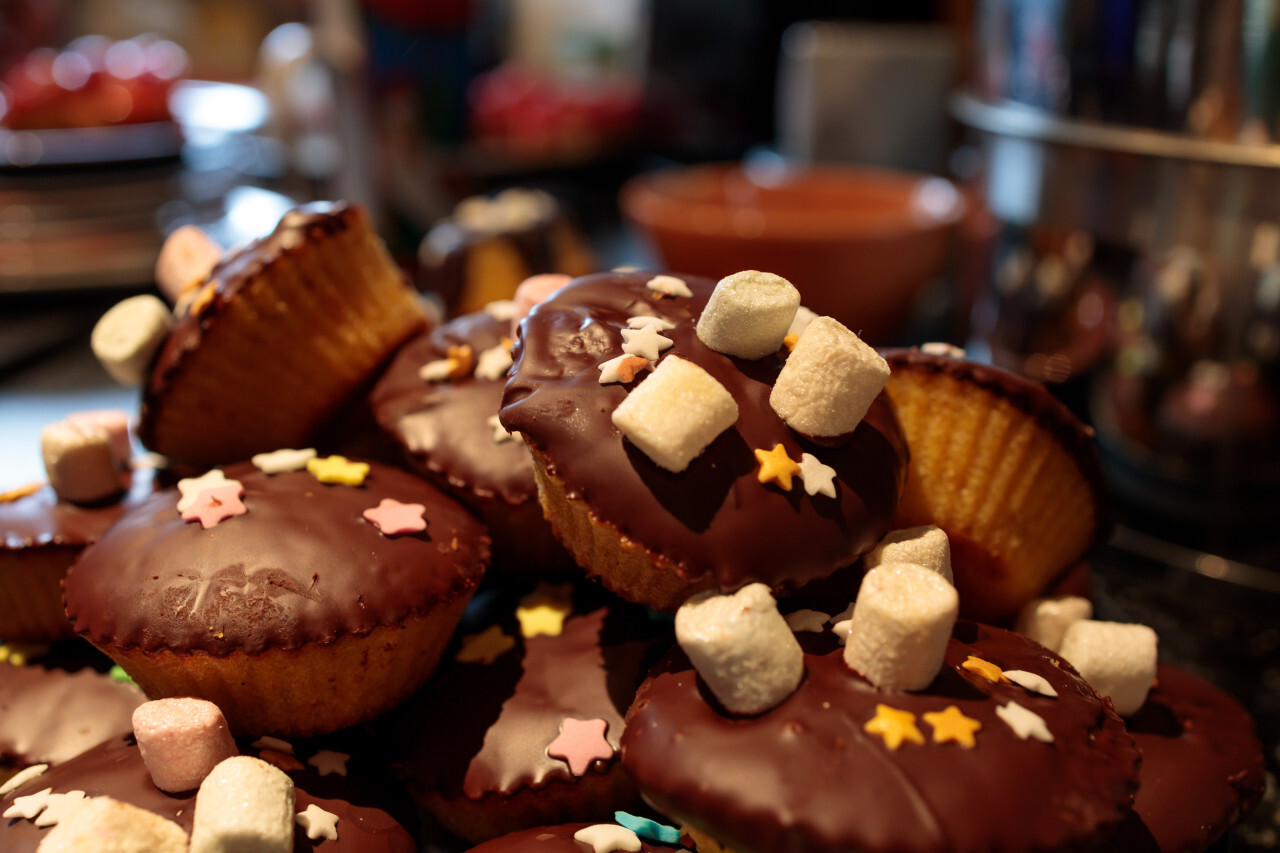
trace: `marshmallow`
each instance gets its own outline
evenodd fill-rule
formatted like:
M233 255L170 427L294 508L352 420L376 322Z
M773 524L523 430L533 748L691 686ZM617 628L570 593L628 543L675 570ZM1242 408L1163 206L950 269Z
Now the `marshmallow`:
M141 756L156 787L169 794L197 789L212 769L225 759L237 755L238 751L221 711L213 702L195 698L166 698L143 703L134 710L132 717L133 730Z
M753 582L732 595L711 590L694 596L680 607L675 618L676 639L708 687L726 709L736 714L760 714L779 704L795 691L804 675L803 652L766 585Z
M852 432L886 384L890 371L887 362L873 349L840 323L829 317L818 317L807 326L778 376L770 395L770 403L774 410L791 428L804 435L823 437L839 436Z
M171 304L175 304L182 295L192 289L207 277L221 258L222 248L198 227L187 225L179 228L170 234L162 246L155 267L155 280L158 288Z
M166 338L173 323L173 317L168 307L155 296L144 294L125 299L108 310L99 320L92 331L90 341L93 352L106 371L120 384L129 386L141 384L146 377L151 360Z
M805 306L801 305L797 309L794 317L787 331L787 335L794 335L798 338L813 320L820 315Z
M189 853L289 853L293 850L295 785L286 774L264 761L248 756L237 756L226 759L215 767L201 784L197 794Z
M1016 620L1015 630L1027 636L1053 651L1060 651L1063 637L1069 626L1078 621L1092 618L1092 605L1087 599L1074 596L1059 597L1033 600L1023 607Z
M533 276L524 280L517 288L514 295L514 312L511 318L511 338L515 338L520 321L529 314L534 307L547 299L550 295L570 282L572 277L562 274L548 273Z
M612 413L613 424L657 465L673 472L682 471L718 436L737 421L738 407L731 394L704 369L686 360L673 355L663 360L627 397Z
M129 417L128 413L119 409L98 409L74 412L66 416L65 421L78 425L82 424L97 426L106 430L110 441L111 450L116 459L117 466L123 469L129 467L133 455L130 436Z
M177 824L145 809L104 796L90 798L77 807L73 815L59 822L39 843L37 853L164 853L188 853L188 834Z
M875 548L863 557L864 569L869 570L883 564L894 563L912 563L936 572L949 582L954 584L950 558L949 540L944 531L935 525L925 525L916 527L890 531Z
M1154 630L1144 625L1085 620L1079 620L1066 629L1059 652L1099 694L1110 697L1117 713L1123 716L1133 714L1142 707L1156 675L1158 638Z
M855 602L844 657L846 664L880 689L888 691L918 690L927 687L937 675L958 613L958 596L954 587L933 570L907 563L890 563L876 567L865 575Z
M700 340L712 349L728 355L746 359L759 359L776 352L781 347L800 305L800 294L789 281L771 273L748 270L725 277L718 282L697 322L696 332Z
M124 484L108 430L98 425L61 421L44 427L41 431L41 451L49 483L61 500L77 503L89 503L105 499L122 492Z

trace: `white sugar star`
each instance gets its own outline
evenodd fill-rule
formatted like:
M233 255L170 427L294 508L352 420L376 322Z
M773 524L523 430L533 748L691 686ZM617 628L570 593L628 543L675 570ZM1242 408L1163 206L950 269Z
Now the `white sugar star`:
M648 326L654 326L660 331L668 330L675 327L674 323L665 319L656 316L648 315L638 315L627 318L628 329L639 329Z
M591 845L596 853L614 853L614 851L627 851L633 853L642 849L641 841L636 833L622 826L611 824L598 824L582 828L573 834L574 840Z
M34 794L16 798L10 806L0 816L7 819L12 818L33 819L46 808L52 795L52 788L46 788Z
M179 480L178 488L182 496L179 501L177 507L179 513L184 512L195 504L200 493L208 489L232 484L240 485L239 481L226 479L223 470L214 468L197 478L187 478Z
M622 329L621 333L624 341L622 349L625 354L642 356L650 361L656 361L661 353L673 345L673 341L661 335L658 329L652 326L646 326L639 329Z
M855 605L854 603L850 603L844 610L829 617L829 620L833 625L841 621L846 621L851 619Z
M1054 698L1058 696L1057 692L1044 677L1034 673L1020 670L1004 670L1002 674L1012 682L1022 687L1030 692Z
M282 739L270 736L262 736L251 744L252 747L258 749L269 749L289 755L295 755L294 748L291 743Z
M321 776L335 774L345 777L347 773L346 765L351 756L345 753L328 750L320 750L306 762L316 768Z
M317 453L313 447L302 449L281 449L268 453L255 454L251 459L252 463L263 472L269 475L305 469L308 460L316 457Z
M84 791L75 790L65 793L51 795L48 799L47 805L42 814L34 820L34 825L38 827L45 827L52 826L68 818L86 802L86 795Z
M496 444L500 444L515 439L520 434L517 432L510 432L501 425L498 414L495 414L488 417L486 423L493 431L492 441Z
M308 839L317 840L322 838L333 841L338 841L338 832L336 826L338 822L338 816L319 807L314 803L310 803L304 811L295 815L295 821L306 832Z
M441 382L448 379L455 366L454 360L449 359L439 359L425 364L419 368L418 375L420 379L430 382Z
M851 618L846 618L833 623L831 627L832 632L837 636L840 645L845 645L849 636L852 624Z
M785 620L789 628L794 632L822 632L828 619L828 614L809 609L802 609L785 615Z
M835 469L823 463L814 456L806 452L802 454L799 464L800 468L800 476L806 492L810 496L820 493L833 499L836 495L834 483Z
M48 769L48 764L38 764L23 769L0 786L0 797L6 796L29 781L41 775L44 771Z
M474 370L474 375L479 378L493 380L503 379L513 362L508 345L499 344L481 352Z
M666 296L692 297L692 293L684 280L668 275L658 275L646 282L646 287Z
M483 307L483 311L495 319L501 321L510 321L516 316L517 310L517 306L514 300L504 299L491 301Z
M1022 739L1032 738L1047 743L1054 742L1054 737L1049 731L1043 718L1026 708L1021 706L1014 702L1009 703L996 709L996 714Z
M624 352L624 354L603 362L599 366L600 371L599 384L608 384L622 382L623 380L619 373L618 369L623 360L636 357Z

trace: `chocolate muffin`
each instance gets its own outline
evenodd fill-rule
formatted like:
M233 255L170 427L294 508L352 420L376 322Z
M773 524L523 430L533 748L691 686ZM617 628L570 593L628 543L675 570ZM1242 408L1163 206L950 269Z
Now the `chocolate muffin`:
M675 650L652 672L628 713L622 741L622 761L649 804L683 824L702 849L703 839L740 853L822 853L855 850L918 853L1083 849L1106 839L1126 815L1138 783L1139 753L1118 715L1064 661L1026 637L962 620L956 626L939 676L922 692L879 691L849 669L833 634L799 634L807 674L797 691L775 708L755 717L729 715L712 697L682 651ZM971 655L1004 671L1020 670L1041 676L1057 694L1051 698L964 667ZM1039 719L1044 729L1018 728L1003 718L1014 703ZM887 725L867 727L874 718Z
M65 583L65 606L76 631L120 664L151 697L194 696L218 703L235 731L250 734L310 734L332 731L378 715L409 695L430 674L481 577L489 556L485 529L462 506L411 474L374 463L354 463L332 456L313 469L268 474L249 462L228 466L220 473L243 488L242 500L225 485L204 491L185 516L201 512L201 521L186 521L178 509L180 489L159 492L121 518L72 568ZM416 524L386 519L385 509ZM335 475L353 475L345 482L321 482Z
M716 284L708 279L684 278L690 296L667 296L646 286L653 273L616 272L579 278L536 307L521 323L513 370L504 394L501 424L523 435L532 452L541 501L555 532L585 570L625 598L672 612L693 593L715 587L731 590L757 580L782 593L847 566L875 545L887 531L905 481L907 448L888 397L879 395L855 430L838 443L817 443L792 430L772 408L768 398L786 359L774 353L753 361L712 351L698 336L694 326ZM705 371L731 395L738 409L738 418L679 473L662 468L623 436L612 420L613 411L646 379L643 371L629 381L601 384L601 364L620 355L629 317L650 315L671 326L660 333L672 343L660 358L680 357ZM760 482L754 452L780 446L796 461L806 452L834 470L834 497L810 497L800 488L785 490Z

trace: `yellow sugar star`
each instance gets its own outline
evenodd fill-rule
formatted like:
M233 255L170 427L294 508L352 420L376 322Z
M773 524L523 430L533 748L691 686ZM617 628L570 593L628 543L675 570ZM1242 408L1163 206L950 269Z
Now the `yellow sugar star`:
M368 464L360 462L352 462L339 454L325 457L308 459L306 464L307 470L318 480L323 483L357 486L362 485L371 468Z
M506 635L498 625L493 625L480 633L464 637L461 647L455 658L462 663L479 663L489 666L499 657L514 647L515 641L513 637Z
M759 466L757 478L760 483L776 482L785 491L790 491L792 487L792 477L800 473L801 469L798 463L790 458L782 444L778 443L770 450L757 449L753 451Z
M915 723L915 715L910 712L896 709L879 703L876 707L876 716L864 725L864 731L870 734L881 736L889 749L896 750L905 741L924 745L925 740Z
M529 606L517 607L516 615L519 620L523 637L528 638L543 634L556 637L562 633L564 620L571 611L569 606L556 602L545 602Z
M955 742L965 749L974 748L976 741L974 734L983 727L978 720L966 717L957 706L952 705L940 712L926 712L921 717L933 728L933 739L935 743Z
M29 496L38 492L43 488L43 484L38 482L34 482L0 493L0 503L14 502L22 498Z
M783 345L788 352L793 351L798 341L799 335L795 334L788 334L784 336Z
M963 669L970 671L993 683L1009 683L1008 679L1004 677L1002 669L994 664L975 656L970 655L961 665Z

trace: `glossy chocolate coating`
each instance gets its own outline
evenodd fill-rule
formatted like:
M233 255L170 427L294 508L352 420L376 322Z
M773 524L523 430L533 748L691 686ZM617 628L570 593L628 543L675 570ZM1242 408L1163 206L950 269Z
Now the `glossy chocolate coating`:
M784 361L775 355L749 362L710 350L696 335L694 326L715 284L707 279L685 278L694 297L663 298L644 286L653 273L608 273L580 278L534 309L522 323L514 370L503 397L502 423L519 432L546 457L550 471L562 481L569 496L587 502L595 518L676 568L689 581L711 574L725 590L758 580L776 588L794 587L854 562L886 533L904 484L907 451L890 403L882 394L852 434L840 446L822 447L793 432L771 408L768 397ZM622 436L611 420L612 411L648 373L642 371L633 383L600 385L598 365L622 353L621 330L633 315L658 315L676 324L662 334L675 343L662 357L679 356L705 369L733 395L740 417L679 474L663 470ZM806 451L837 470L837 497L808 496L797 481L790 492L759 483L753 449L770 449L780 442L795 461Z
M130 507L140 502L155 490L155 472L147 467L127 473L128 487L122 495L92 504L82 505L60 500L48 484L32 494L10 501L0 503L0 531L3 549L12 550L41 546L82 547L94 541Z
M1236 700L1211 684L1173 666L1159 665L1156 684L1142 708L1125 721L1142 755L1141 782L1130 818L1126 820L1110 849L1117 851L1176 853L1204 850L1258 803L1265 786L1264 757L1252 718Z
M352 752L347 777L331 774L322 777L313 767L288 773L295 782L295 812L303 812L312 803L338 816L336 841L308 839L305 831L295 825L294 850L301 852L319 849L333 853L412 853L418 848L410 834L387 809L395 810L394 795L371 784L370 778L361 776L361 755ZM108 796L155 813L182 826L188 832L192 829L197 793L166 794L155 787L131 733L108 740L69 761L52 768L0 800L0 811L18 798L52 787L54 794L80 790L90 797ZM10 853L32 853L49 831L24 818L0 821L0 848ZM322 745L311 749L294 744L303 763ZM257 755L257 751L242 744L243 754Z
M475 800L491 794L509 795L523 789L573 783L576 778L564 760L547 756L545 747L557 737L563 718L606 720L605 738L615 749L614 759L594 761L587 774L603 774L616 765L624 714L649 665L671 642L670 623L584 584L573 591L573 613L565 620L561 634L523 637L515 614L520 597L503 594L477 602L458 634L477 634L496 623L516 644L490 664L457 662L455 649L422 691L401 711L417 732L405 770L416 788L451 797L461 794Z
M178 374L186 354L198 348L204 339L217 325L219 316L225 312L234 296L284 253L297 251L309 240L324 235L331 235L354 228L366 216L361 208L342 202L315 202L294 209L285 215L270 234L224 257L208 275L207 281L217 282L213 298L202 311L180 315L154 360L149 380L144 389L138 431L142 443L149 447L155 442L151 431L154 425L150 412Z
M64 600L76 631L100 646L226 654L235 650L254 654L268 648L295 649L307 643L329 643L346 634L361 635L473 593L489 556L485 530L462 506L415 476L374 462L362 487L322 483L305 470L267 475L248 462L224 467L226 477L243 483L246 514L225 520L205 531L198 522L184 522L177 511L178 489L162 490L126 515L75 563L64 585ZM361 515L387 498L425 505L426 531L387 537Z
M716 704L681 651L667 656L641 688L627 717L622 746L624 765L653 807L700 829L740 853L787 850L796 853L894 850L900 853L1057 850L1096 841L1124 817L1137 782L1138 753L1119 718L1065 662L1024 636L962 621L956 625L939 677L923 692L879 692L848 668L832 634L800 634L807 675L798 690L775 709L756 717L730 716ZM863 731L879 703L914 714L925 744L907 743L892 751L880 737ZM959 667L972 654L1000 667L1040 673L1059 692L1057 699L1035 695L1013 684L994 684ZM934 743L922 714L952 706L982 724L972 750L952 742ZM1042 717L1055 741L1022 740L994 712L1012 700Z
M468 853L595 853L592 845L574 840L574 833L593 824L586 823L574 823L531 829L506 835L483 843L471 849ZM673 847L641 839L640 853L673 853L684 850L678 846Z
M107 675L88 668L70 672L36 665L14 666L0 663L0 761L19 767L41 763L61 763L109 737L132 732L132 711L147 699L132 683L115 681Z
M489 380L471 375L461 379L430 383L418 376L418 370L427 363L447 358L449 346L469 345L475 357L510 336L510 320L500 320L480 311L454 320L410 341L396 356L371 393L370 402L379 425L396 439L416 471L441 479L459 491L459 499L472 503L492 497L517 506L537 497L530 453L520 441L493 442L493 430L486 421L498 413L505 379Z

